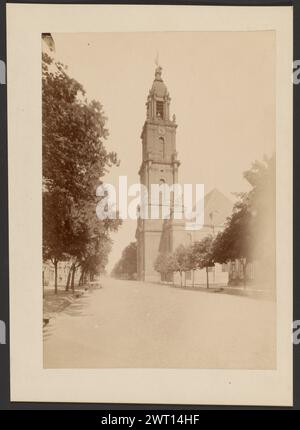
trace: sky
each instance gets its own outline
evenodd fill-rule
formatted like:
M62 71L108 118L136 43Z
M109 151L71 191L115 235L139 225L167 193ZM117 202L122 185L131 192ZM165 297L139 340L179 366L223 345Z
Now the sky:
M106 183L117 184L119 175L127 175L129 185L139 182L138 172L142 159L142 148L140 136L146 116L146 99L153 82L157 53L162 70L162 77L171 95L170 117L175 113L178 126L176 139L178 156L181 163L179 170L179 183L204 184L205 194L216 187L234 202L232 193L249 190L249 186L243 177L243 172L251 167L252 162L272 153L275 149L276 96L275 91L275 31L255 31L251 32L217 32L111 33L53 33L56 58L68 66L68 72L84 86L89 99L99 100L102 104L107 118L108 138L105 142L106 149L116 151L121 162L119 167L114 167L103 179ZM126 246L135 239L136 220L125 220L117 233L111 235L114 242L107 269L111 270Z

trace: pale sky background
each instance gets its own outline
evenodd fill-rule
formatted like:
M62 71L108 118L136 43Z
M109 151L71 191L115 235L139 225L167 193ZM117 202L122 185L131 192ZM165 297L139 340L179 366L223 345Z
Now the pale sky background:
M89 98L99 100L103 105L108 120L107 125L110 135L105 144L108 150L116 151L121 161L120 167L113 168L103 181L116 184L120 175L128 175L128 185L139 182L138 172L142 158L142 149L140 136L146 116L145 102L154 78L155 58L158 51L160 64L163 68L162 77L168 88L171 97L170 116L175 112L177 124L177 151L181 165L179 169L179 182L184 183L204 183L205 193L216 187L234 201L231 193L247 190L248 186L242 174L255 159L261 159L265 153L269 155L275 150L275 31L257 31L253 32L176 32L154 33L103 33L53 34L56 51L56 58L68 66L69 74L83 84ZM114 244L107 269L111 270L125 248L135 237L136 221L127 220L113 236Z

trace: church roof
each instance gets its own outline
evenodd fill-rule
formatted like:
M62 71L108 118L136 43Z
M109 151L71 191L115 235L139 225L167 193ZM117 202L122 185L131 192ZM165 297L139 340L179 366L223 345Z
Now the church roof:
M233 207L233 202L226 197L223 193L216 188L212 190L204 196L204 228L213 226L219 228L223 227L226 221L227 217L231 215ZM195 207L192 209L195 211Z
M227 218L231 215L233 207L233 203L220 191L216 188L215 188L204 196L204 225L209 225L222 226L225 222Z
M164 97L168 96L168 91L166 86L161 76L162 74L162 67L158 66L155 71L155 78L151 89L150 92L151 95L155 95L160 98L164 98Z

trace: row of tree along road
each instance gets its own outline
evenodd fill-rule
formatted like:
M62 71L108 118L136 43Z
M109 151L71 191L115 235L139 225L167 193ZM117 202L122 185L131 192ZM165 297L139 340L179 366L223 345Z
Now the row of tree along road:
M168 275L178 272L182 283L183 275L186 271L206 270L207 288L209 284L209 268L218 263L223 264L238 260L242 266L244 283L246 283L246 266L254 261L259 261L264 273L262 282L274 283L275 259L275 183L276 175L275 167L276 163L275 154L260 161L255 161L249 170L244 173L244 177L250 185L250 191L237 194L238 200L234 206L232 214L227 219L224 229L215 236L209 235L189 246L180 245L173 253L163 253L158 255L154 265L155 270L162 274L162 279L169 279ZM136 278L136 243L132 242L124 250L121 258L115 266L112 273L114 277L132 279Z
M250 169L243 174L250 185L250 191L238 194L238 201L234 206L232 214L228 217L223 231L219 232L216 237L209 235L200 241L195 242L189 246L180 245L173 253L159 255L155 263L155 269L165 275L169 273L179 272L182 286L182 276L183 272L206 269L208 286L208 270L217 263L223 264L238 260L242 266L244 285L246 281L246 266L254 261L260 261L260 266L264 268L263 282L274 282L275 258L275 181L276 177L275 166L276 162L274 154L271 158L265 157L263 161L255 161Z
M84 282L87 276L92 277L102 271L106 264L111 245L110 232L116 230L121 222L117 219L100 221L97 217L95 210L97 202L96 189L108 168L118 164L117 153L107 151L103 141L108 137L105 117L102 106L98 101L88 101L84 89L81 84L69 76L66 68L63 64L56 62L48 55L44 53L42 59L42 110L43 132L43 261L53 263L55 276L54 289L57 294L58 263L64 261L69 263L70 269L65 288L74 290L75 271L80 270L80 283Z

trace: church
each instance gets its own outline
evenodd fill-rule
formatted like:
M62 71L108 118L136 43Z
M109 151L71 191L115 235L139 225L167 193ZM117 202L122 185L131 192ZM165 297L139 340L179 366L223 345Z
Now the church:
M159 254L173 252L180 244L189 245L202 239L209 234L214 236L223 229L226 218L232 213L233 203L218 190L214 189L204 196L204 223L202 228L198 230L186 230L185 225L185 220L174 216L174 212L184 208L176 206L173 200L169 219L162 217L162 202L159 200L159 219L146 219L138 218L136 234L137 244L137 276L140 281L157 282L161 281L161 274L154 269L154 262ZM155 71L155 77L146 102L146 119L141 133L142 149L142 161L139 172L140 182L147 190L148 206L151 212L151 184L166 184L170 185L179 183L178 178L180 163L176 149L176 136L177 124L175 114L170 119L170 105L171 99L167 88L162 78L162 69L159 65ZM210 269L210 281L215 284L228 284L228 274L227 265L217 265ZM196 272L195 283L206 283L206 273L204 269ZM186 277L187 285L191 280L191 274L187 272Z

